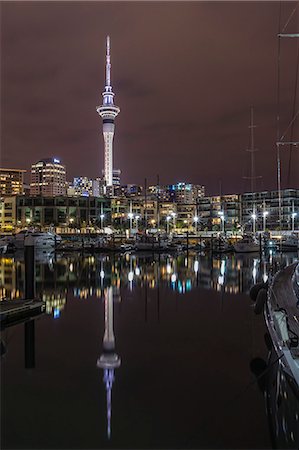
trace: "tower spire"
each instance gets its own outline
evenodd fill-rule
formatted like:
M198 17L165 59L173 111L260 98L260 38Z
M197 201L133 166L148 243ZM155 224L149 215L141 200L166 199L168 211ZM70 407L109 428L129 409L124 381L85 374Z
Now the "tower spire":
M111 87L111 77L110 73L111 71L110 52L110 39L109 34L106 39L106 87L106 91L108 91L107 87Z
M113 141L115 125L114 120L120 111L120 108L114 104L114 95L111 84L111 74L110 51L110 38L108 35L106 38L106 78L104 91L102 92L103 100L103 104L97 107L97 112L103 120L104 153L104 175L106 194L109 195L113 195Z

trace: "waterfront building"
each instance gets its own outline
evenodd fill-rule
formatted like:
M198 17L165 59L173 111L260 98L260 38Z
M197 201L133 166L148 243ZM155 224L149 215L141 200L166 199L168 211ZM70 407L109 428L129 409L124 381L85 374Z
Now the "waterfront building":
M197 199L203 197L205 193L205 187L202 185L198 185L182 182L178 182L180 183L164 185L160 186L156 185L149 186L148 191L149 195L157 197L161 201L171 201L177 203L188 204L192 204L196 203Z
M29 197L16 197L16 221L15 225L20 226L34 226L47 227L52 225L58 227L83 228L96 226L100 228L101 222L101 215L105 216L105 224L111 224L111 201L109 198L81 197Z
M0 168L0 195L19 195L24 193L24 174L27 170L17 169Z
M106 194L113 194L113 141L115 126L114 121L120 111L119 107L114 105L114 95L111 84L111 73L110 50L110 39L107 35L106 46L106 78L105 89L102 94L103 98L103 104L97 107L97 111L103 121L104 152L104 177L106 188Z
M11 232L15 226L16 222L16 196L12 196L8 197L0 197L0 231L3 232Z
M201 228L216 231L237 231L240 223L240 197L237 193L228 195L205 197L197 200L197 210L200 221Z
M44 196L49 197L62 196L66 195L66 167L61 163L59 159L55 158L46 158L48 159L43 159L32 165L31 172L30 195L33 196Z
M273 191L266 191L251 193L245 193L240 196L241 208L241 223L244 225L245 229L252 229L253 213L255 210L256 220L256 230L263 230L264 228L272 230L279 229L298 229L299 215L299 189L285 189L281 191L281 208L279 208L279 193L277 190ZM281 217L281 224L280 221L280 215Z

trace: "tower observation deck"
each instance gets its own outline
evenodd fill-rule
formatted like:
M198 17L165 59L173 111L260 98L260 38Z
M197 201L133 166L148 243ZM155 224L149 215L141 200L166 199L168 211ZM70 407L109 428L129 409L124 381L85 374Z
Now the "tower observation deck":
M111 84L111 73L110 50L110 37L107 35L106 44L106 78L105 89L102 94L104 103L96 108L103 121L104 152L104 176L106 187L112 187L113 183L113 141L115 125L114 120L120 111L119 107L114 105L114 95Z

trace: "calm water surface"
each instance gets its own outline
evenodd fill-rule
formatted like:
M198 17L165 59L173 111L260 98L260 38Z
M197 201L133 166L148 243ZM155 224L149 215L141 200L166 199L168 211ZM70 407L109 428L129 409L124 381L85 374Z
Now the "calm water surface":
M247 448L271 448L277 444L279 434L273 423L283 423L283 434L279 447L295 448L299 446L294 422L288 422L287 412L282 418L271 399L278 394L266 388L265 383L256 380L258 362L267 362L268 352L264 339L266 330L262 316L255 316L248 294L251 284L266 279L272 266L282 262L289 264L298 258L296 254L272 255L262 260L256 255L212 257L208 255L184 254L178 257L167 255L121 255L36 255L36 292L46 303L46 313L30 322L31 332L34 326L34 336L29 343L36 353L33 361L25 358L25 323L5 328L1 334L3 355L1 359L2 381L2 417L2 448ZM25 268L23 254L0 259L1 294L13 299L24 296ZM106 369L96 365L102 355L107 355L103 343L105 328L105 307L107 321L113 313L115 345L114 356L117 361L114 368ZM290 391L286 411L294 418L298 410L298 398ZM271 379L277 378L274 364Z

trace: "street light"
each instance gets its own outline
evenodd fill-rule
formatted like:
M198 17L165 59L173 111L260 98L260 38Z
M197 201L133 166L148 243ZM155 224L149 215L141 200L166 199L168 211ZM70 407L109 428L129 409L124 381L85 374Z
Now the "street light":
M167 234L169 234L169 222L171 218L172 217L168 216L166 217L167 229Z
M295 219L297 215L296 211L295 213L294 211L291 216L292 218L292 232L294 232L295 226L294 227L295 223Z
M218 214L220 217L221 223L222 233L224 233L224 213L223 211L219 211Z
M263 230L265 234L266 228L266 218L269 213L268 211L264 211L263 214Z
M130 221L130 236L132 233L132 221L134 216L132 212L130 212L129 214L128 212L128 217Z
M101 224L101 228L103 231L103 222L105 215L104 214L100 214Z
M256 222L257 216L254 212L251 216L251 217L253 221L253 234L255 234L256 230Z

